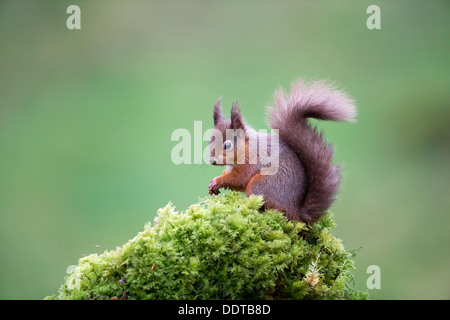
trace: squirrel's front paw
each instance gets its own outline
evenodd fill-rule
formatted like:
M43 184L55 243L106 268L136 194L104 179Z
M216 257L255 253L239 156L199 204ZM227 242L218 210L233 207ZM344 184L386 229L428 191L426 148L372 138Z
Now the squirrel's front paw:
M219 188L220 190L220 186L217 181L217 178L213 178L210 183L208 188L209 190L209 194L212 195L218 195L220 193Z

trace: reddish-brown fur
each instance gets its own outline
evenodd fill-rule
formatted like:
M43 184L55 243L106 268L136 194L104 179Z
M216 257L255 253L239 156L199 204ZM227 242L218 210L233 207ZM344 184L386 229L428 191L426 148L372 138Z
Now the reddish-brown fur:
M231 142L237 145L241 138L245 149L245 164L236 164L237 155L234 148L230 150L222 149L224 154L216 155L211 151L211 164L217 164L216 159L220 158L224 160L223 165L231 165L222 175L213 179L209 186L209 194L218 194L220 188L224 188L244 192L248 195L254 194L263 195L266 209L277 209L284 212L289 219L310 222L317 220L332 204L337 193L340 180L339 167L332 164L333 148L324 141L321 134L307 122L307 118L338 121L353 121L355 114L353 103L344 93L323 82L306 83L300 80L292 85L290 94L286 95L282 90L278 91L275 98L277 108L269 108L271 128L279 130L279 168L275 175L262 175L260 170L266 166L260 161L262 156L258 151L256 164L249 164L250 153L247 134L257 137L258 141L267 137L255 132L243 120L237 103L233 104L230 120L225 120L221 111L220 100L214 107L214 125L225 138L227 129L237 130L241 129L246 133L246 137L240 137ZM211 149L222 150L212 138L210 143ZM271 151L271 140L276 136L270 135L269 139L268 150Z

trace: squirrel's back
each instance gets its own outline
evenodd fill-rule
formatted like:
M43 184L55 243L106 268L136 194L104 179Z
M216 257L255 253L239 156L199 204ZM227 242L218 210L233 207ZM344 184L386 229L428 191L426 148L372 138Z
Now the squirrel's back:
M291 86L290 93L286 94L282 89L276 92L275 98L276 108L269 108L270 126L279 131L279 138L291 148L297 154L304 169L305 187L302 199L297 212L298 216L296 220L311 222L320 217L331 205L335 199L340 181L339 165L332 165L333 148L324 141L322 134L309 124L307 118L314 118L322 120L343 121L353 122L356 114L353 102L347 95L325 82L307 82L300 80Z

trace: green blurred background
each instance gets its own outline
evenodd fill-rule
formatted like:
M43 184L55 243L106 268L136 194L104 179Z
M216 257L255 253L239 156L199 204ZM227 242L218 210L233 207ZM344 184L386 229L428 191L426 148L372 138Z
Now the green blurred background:
M204 130L212 125L212 106L221 95L226 113L235 99L239 99L245 119L256 128L267 128L264 107L271 103L274 90L281 86L286 88L298 77L332 80L356 100L359 112L357 124L318 123L329 141L335 144L335 162L344 163L344 179L338 200L333 207L337 224L334 234L341 238L347 249L361 248L356 259L355 288L366 290L366 267L377 264L381 269L381 290L370 290L371 299L450 299L449 215L450 111L450 4L444 1L168 1L0 1L0 299L40 299L57 291L64 278L66 269L85 254L103 251L97 245L112 249L136 235L147 221L153 220L156 210L171 201L182 211L206 195L209 182L222 169L205 165L174 165L171 160L171 133L179 127L193 131L193 121L202 120ZM366 28L367 6L377 4L381 9L381 31ZM68 30L66 9L72 3L81 7L81 30Z

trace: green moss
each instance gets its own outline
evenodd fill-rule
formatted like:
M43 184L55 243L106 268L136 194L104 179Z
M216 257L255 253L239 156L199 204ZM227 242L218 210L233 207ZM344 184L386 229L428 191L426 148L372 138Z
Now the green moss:
M366 299L368 294L352 289L349 285L353 263L350 253L346 252L340 240L331 235L330 228L334 226L330 212L311 226L287 220L282 213L273 210L259 211L263 204L262 198L255 196L248 198L239 193L232 192L208 198L180 213L176 212L170 204L159 210L154 223L145 225L144 230L126 244L114 250L81 258L78 265L66 278L58 294L47 299L338 299Z

